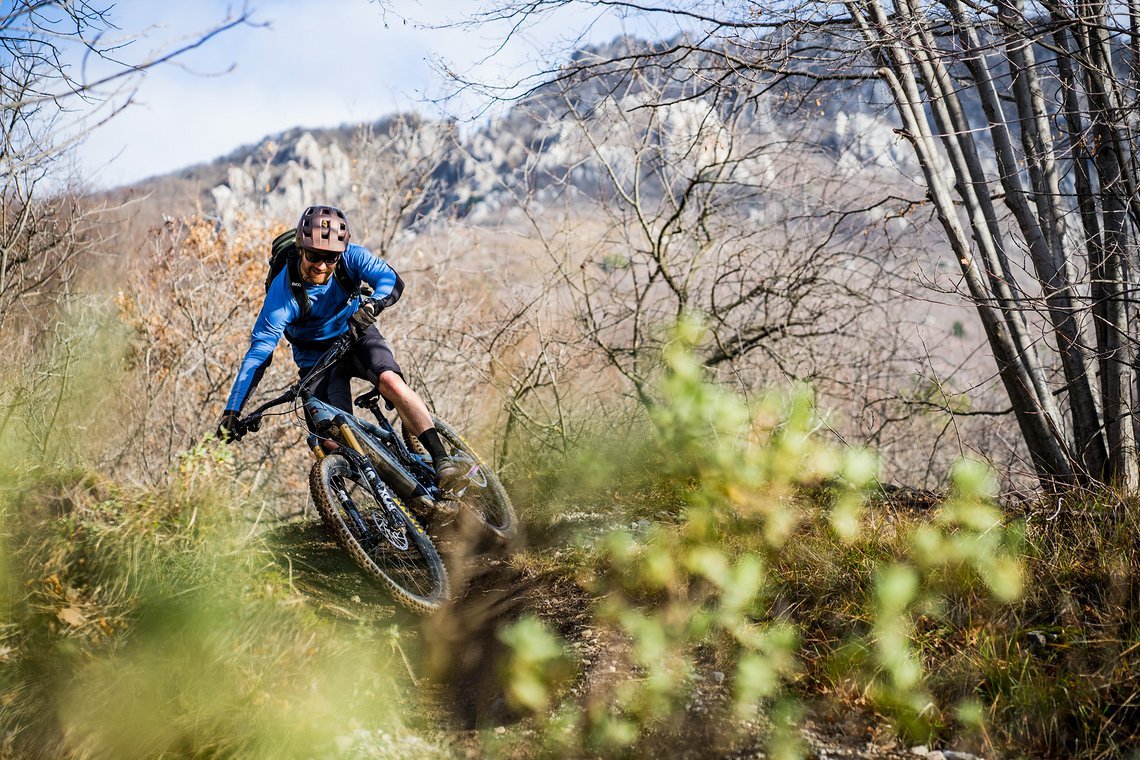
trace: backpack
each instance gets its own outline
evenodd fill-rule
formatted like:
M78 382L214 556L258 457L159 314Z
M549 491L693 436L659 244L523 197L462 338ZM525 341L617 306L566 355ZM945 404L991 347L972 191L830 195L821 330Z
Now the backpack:
M310 317L311 305L299 269L299 252L296 245L296 229L294 228L280 234L273 240L269 262L269 269L265 283L266 293L282 269L288 268L288 283L293 296L301 310L298 322L304 322ZM342 262L334 271L334 279L348 295L349 301L361 292L361 282L350 274Z

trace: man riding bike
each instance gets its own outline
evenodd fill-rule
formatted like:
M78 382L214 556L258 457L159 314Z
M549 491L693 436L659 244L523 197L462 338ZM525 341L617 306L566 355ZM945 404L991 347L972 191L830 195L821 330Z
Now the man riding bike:
M297 259L281 269L268 285L265 300L251 332L251 340L228 399L217 433L222 440L241 437L240 411L259 382L282 335L292 344L293 358L304 376L336 338L350 331L357 337L352 350L312 387L315 396L347 412L352 412L351 377L366 379L397 410L406 431L417 437L432 458L438 484L445 491L463 478L467 469L447 455L424 401L407 384L387 342L374 325L377 310L394 304L403 293L403 281L387 263L360 245L351 244L347 218L341 210L319 204L305 209L296 228ZM357 285L363 281L372 288L374 302L363 302ZM307 310L298 299L307 299Z

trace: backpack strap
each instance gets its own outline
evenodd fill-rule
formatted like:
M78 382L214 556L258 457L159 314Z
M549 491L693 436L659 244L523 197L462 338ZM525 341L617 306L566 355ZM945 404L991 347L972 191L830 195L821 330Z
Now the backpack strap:
M285 336L289 343L303 350L323 352L332 346L335 342L337 338L334 338L318 341L304 339L291 336L286 331Z
M293 251L287 256L286 269L289 288L300 309L300 314L297 322L303 322L309 319L311 309L311 302L305 289L299 266L299 256L294 245Z
M272 242L271 253L265 285L267 293L273 281L282 270L286 271L287 283L291 293L300 310L300 321L306 320L311 310L311 305L300 274L298 250L296 244L296 228L280 233Z
M362 284L360 278L353 273L349 272L343 256L342 259L334 271L334 278L340 286L348 295L348 300L352 300L355 297L360 294Z

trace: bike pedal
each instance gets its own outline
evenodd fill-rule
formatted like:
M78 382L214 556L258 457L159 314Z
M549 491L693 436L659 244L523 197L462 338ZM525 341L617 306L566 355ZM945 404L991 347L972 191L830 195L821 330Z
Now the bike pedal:
M434 502L434 511L441 516L447 517L451 517L457 514L459 510L459 502L455 495L447 492Z

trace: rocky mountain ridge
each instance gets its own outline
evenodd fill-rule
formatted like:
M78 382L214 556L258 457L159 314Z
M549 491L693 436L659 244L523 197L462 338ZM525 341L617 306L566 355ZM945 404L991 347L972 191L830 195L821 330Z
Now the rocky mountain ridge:
M258 214L285 220L292 217L300 206L320 200L353 207L352 196L362 191L362 183L385 181L382 177L365 177L361 165L377 161L377 155L362 156L364 150L387 152L393 173L412 162L431 185L408 224L440 209L476 224L494 219L519 193L553 193L571 187L575 193L596 196L607 172L635 172L643 170L640 152L652 147L666 163L686 162L691 172L718 161L737 161L743 133L752 147L763 143L774 146L765 158L750 154L742 164L745 177L765 176L773 152L793 143L834 161L837 172L851 174L867 169L919 174L910 149L896 133L893 109L874 85L813 87L812 100L795 109L787 106L795 82L740 102L750 83L733 84L738 93L727 98L693 93L696 71L649 69L634 78L617 71L542 85L496 120L466 129L453 121L428 119L415 114L394 114L372 123L344 125L334 129L290 129L238 148L222 158L140 183L135 188L169 200L174 187L179 200L174 207L192 204L217 216L227 226L240 215ZM623 38L577 52L575 59L605 60L667 44ZM643 106L666 94L668 103L657 106L656 122L649 127ZM803 101L803 93L793 93L792 101Z
M300 205L321 200L353 207L353 196L387 179L360 171L361 163L377 164L377 156L361 156L363 148L388 153L389 176L416 162L421 180L431 185L403 223L411 225L439 210L476 224L494 219L520 195L568 189L595 198L613 175L645 170L639 152L653 149L664 162L687 163L691 172L715 162L741 161L743 180L770 175L772 157L795 146L800 152L791 161L810 153L834 164L836 174L849 177L864 171L883 172L923 184L911 147L898 134L899 123L887 90L869 74L871 62L852 41L836 36L820 39L818 34L787 43L812 52L805 72L868 73L867 80L794 78L762 80L748 72L728 70L710 54L672 54L685 40L647 41L625 37L577 51L563 68L548 71L548 78L495 119L474 126L412 114L393 114L375 122L324 129L292 128L238 148L224 157L136 185L163 199L177 189L178 205L193 204L229 223L239 215L260 214L287 220ZM983 161L993 168L984 133L985 117L967 89L962 101L971 122L978 124ZM1051 53L1041 50L1038 61L1050 69ZM707 88L710 71L722 76L715 88ZM755 43L777 49L781 41L769 38ZM653 125L645 114L653 103ZM1045 87L1054 90L1046 70Z
M867 80L794 78L761 80L748 72L729 71L710 54L672 54L684 38L652 42L626 37L577 51L564 68L549 71L548 79L492 121L469 125L412 114L393 114L375 122L324 129L292 128L238 148L224 157L139 184L164 196L164 185L182 186L182 197L229 223L239 215L260 214L287 220L304 204L321 200L353 207L354 196L386 178L361 172L361 164L378 163L377 152L386 153L391 176L415 163L420 180L431 184L404 222L409 226L439 210L476 224L494 219L519 195L566 190L596 198L612 176L644 171L643 153L653 149L662 160L693 172L718 162L740 162L737 180L770 177L772 158L797 148L796 161L809 153L834 164L836 174L849 177L864 171L883 172L923 184L912 149L897 132L899 124L888 91L870 75L870 60L849 40L836 36L821 40L816 35L789 43L815 52L803 70L824 75L834 70L868 74ZM984 130L985 117L967 89L961 95L970 120ZM992 167L984 134L980 136L982 159ZM721 77L716 88L707 88L710 71ZM1041 50L1039 58L1048 69L1051 53ZM755 44L779 47L779 40L763 40ZM610 64L635 59L638 64Z

